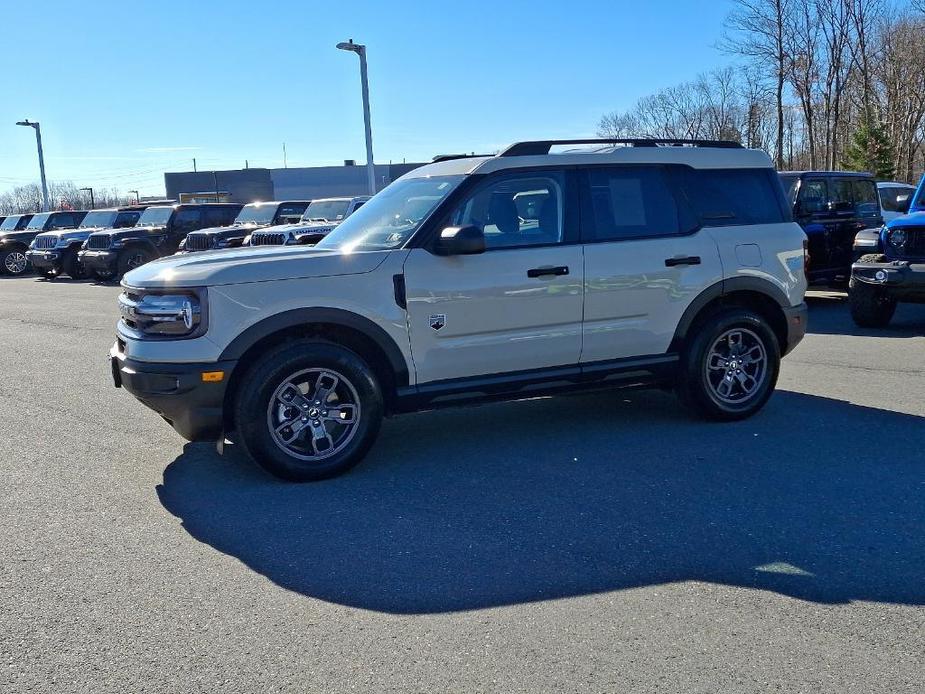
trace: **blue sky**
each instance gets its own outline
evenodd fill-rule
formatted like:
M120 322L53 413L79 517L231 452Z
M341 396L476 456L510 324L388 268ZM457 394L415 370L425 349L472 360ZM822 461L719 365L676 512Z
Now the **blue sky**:
M348 37L368 45L375 161L427 160L437 153L493 150L518 139L591 136L602 113L630 106L638 97L732 61L715 49L730 2L584 0L535 2L470 0L466 2L357 1L325 2L210 0L51 2L4 2L3 50L0 54L0 190L38 179L33 131L12 125L23 117L41 121L49 178L89 186L141 189L143 195L163 192L163 170L190 170L193 156L203 170L282 164L282 142L286 142L290 166L333 164L348 158L365 160L357 57L333 48Z

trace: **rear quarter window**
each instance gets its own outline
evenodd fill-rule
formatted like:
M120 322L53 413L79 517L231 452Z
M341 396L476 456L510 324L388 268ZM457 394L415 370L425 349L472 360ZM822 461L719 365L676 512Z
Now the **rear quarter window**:
M771 169L699 169L683 168L680 184L690 205L702 226L709 227L781 223L790 220L783 208L783 193L780 181Z

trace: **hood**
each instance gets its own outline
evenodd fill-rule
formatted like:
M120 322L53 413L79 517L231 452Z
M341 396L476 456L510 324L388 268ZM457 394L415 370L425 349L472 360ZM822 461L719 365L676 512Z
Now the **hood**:
M192 287L212 286L281 280L360 274L371 272L382 263L391 251L364 252L347 254L334 250L319 250L306 246L263 246L200 252L192 254L170 256L148 263L126 275L123 281L126 285L139 288Z
M28 230L21 230L17 231L0 232L0 243L11 242L30 242L39 232L36 230L26 231Z
M94 228L74 229L56 230L37 234L36 238L43 237L41 238L53 237L59 239L86 239L91 233L111 231L111 228L99 227Z
M220 227L203 228L189 233L192 234L202 234L225 237L226 236L244 236L263 226L252 222L248 222L240 224Z
M925 210L922 210L903 215L893 219L886 223L886 227L890 229L913 227L920 227L925 226Z

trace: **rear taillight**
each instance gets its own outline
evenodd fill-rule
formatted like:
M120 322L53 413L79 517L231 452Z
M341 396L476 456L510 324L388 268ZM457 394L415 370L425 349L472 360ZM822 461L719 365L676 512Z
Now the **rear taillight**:
M804 238L803 243L803 252L804 270L804 274L808 280L811 259L808 246L808 240Z

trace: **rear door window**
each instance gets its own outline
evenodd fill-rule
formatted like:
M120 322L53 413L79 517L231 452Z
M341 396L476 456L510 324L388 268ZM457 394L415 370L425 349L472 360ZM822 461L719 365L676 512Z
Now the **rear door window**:
M798 201L798 212L803 215L814 215L821 214L828 211L829 193L826 179L820 178L809 178L804 179L800 187Z
M587 172L587 183L583 191L583 213L585 241L613 241L640 238L677 235L680 231L680 216L677 202L666 178L666 172L660 167L615 167L599 168L595 167ZM525 200L525 211L520 214L528 214L531 207L540 207L529 200Z

